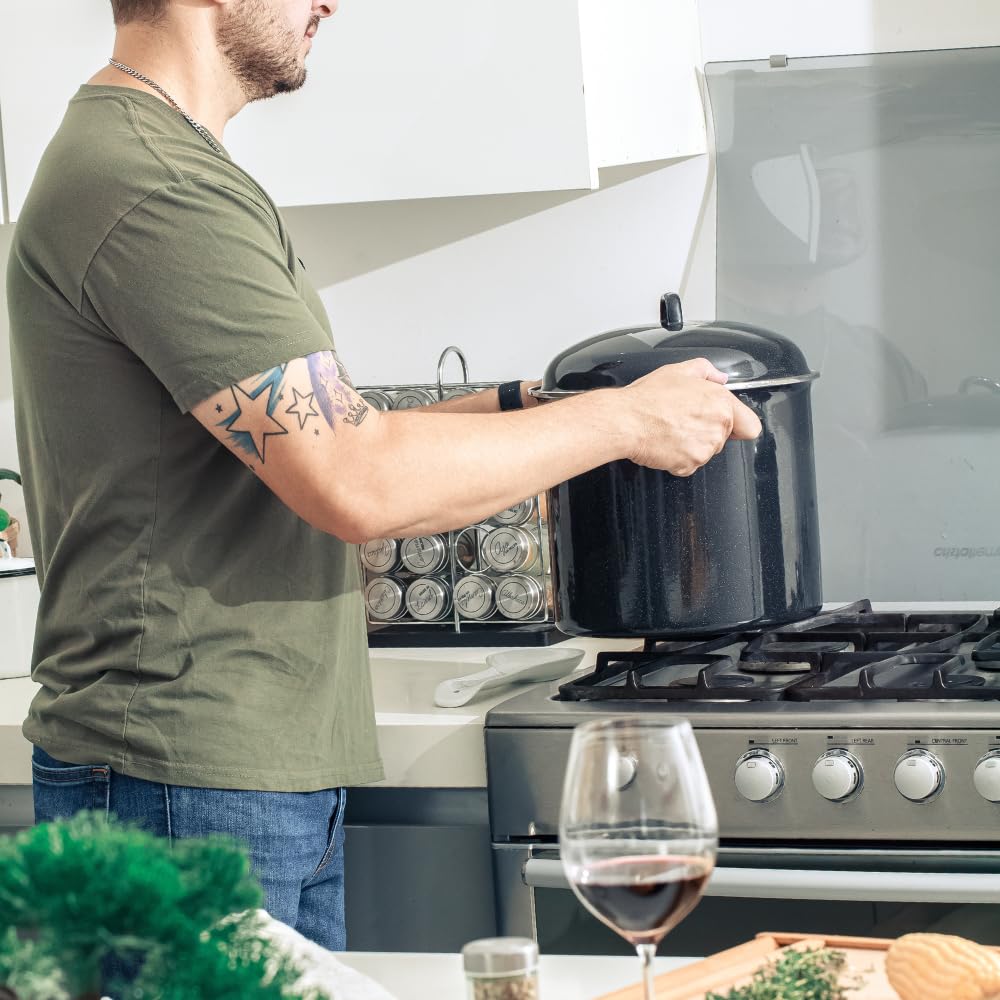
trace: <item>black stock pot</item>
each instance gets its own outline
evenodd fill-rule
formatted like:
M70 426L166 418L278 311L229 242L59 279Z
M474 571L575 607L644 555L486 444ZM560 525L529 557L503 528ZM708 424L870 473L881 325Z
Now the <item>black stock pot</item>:
M568 634L614 636L654 636L708 633L787 622L813 615L822 605L818 520L810 400L810 383L816 378L799 349L786 337L749 325L725 322L683 324L679 296L662 296L660 326L619 329L582 342L556 356L535 395L550 400L603 387L622 387L661 366L704 356L730 377L727 387L756 412L764 429L756 441L733 441L691 477L678 477L624 460L610 463L558 485L548 494L558 626Z

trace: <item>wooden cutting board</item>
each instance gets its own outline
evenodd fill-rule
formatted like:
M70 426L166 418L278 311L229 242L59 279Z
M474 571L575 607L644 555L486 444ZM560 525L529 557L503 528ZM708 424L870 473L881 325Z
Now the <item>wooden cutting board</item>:
M850 991L850 1000L898 1000L898 996L888 983L885 972L885 956L892 939L776 933L763 933L753 940L684 967L659 976L655 980L657 1000L703 1000L707 992L725 993L729 989L747 984L758 969L779 959L784 951L827 947L845 952L846 962L843 977L845 984L859 977L864 980L864 988ZM605 995L597 1000L644 1000L642 983Z

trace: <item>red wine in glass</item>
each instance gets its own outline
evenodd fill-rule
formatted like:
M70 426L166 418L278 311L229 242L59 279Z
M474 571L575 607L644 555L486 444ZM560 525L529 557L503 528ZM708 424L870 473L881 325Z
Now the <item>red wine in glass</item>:
M700 899L713 867L710 859L700 856L657 856L618 857L594 863L574 880L576 891L583 902L597 917L635 946L645 943L656 944L693 909Z
M645 1000L655 1000L652 964L658 942L693 909L701 897L713 869L717 852L718 822L709 785L691 726L686 720L666 718L652 712L641 717L603 718L581 723L574 731L563 789L559 833L560 856L569 883L585 907L634 946L641 957Z

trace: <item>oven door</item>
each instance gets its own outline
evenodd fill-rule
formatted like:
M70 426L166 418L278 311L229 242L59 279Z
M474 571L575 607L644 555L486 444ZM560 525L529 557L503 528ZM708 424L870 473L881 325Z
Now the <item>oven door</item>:
M869 848L796 849L723 846L702 902L663 942L659 953L700 957L740 943L762 930L892 937L915 931L953 933L988 944L1000 945L1000 851L908 850ZM569 888L555 844L527 845L494 844L494 865L500 934L536 936L543 953L576 954L629 954L632 948L587 912Z

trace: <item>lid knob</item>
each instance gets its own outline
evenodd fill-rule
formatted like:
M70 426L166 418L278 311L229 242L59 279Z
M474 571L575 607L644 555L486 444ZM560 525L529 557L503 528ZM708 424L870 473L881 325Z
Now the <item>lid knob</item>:
M677 332L683 329L683 318L680 295L674 293L667 293L662 296L660 302L660 325L670 332Z

